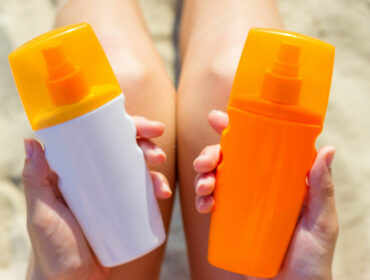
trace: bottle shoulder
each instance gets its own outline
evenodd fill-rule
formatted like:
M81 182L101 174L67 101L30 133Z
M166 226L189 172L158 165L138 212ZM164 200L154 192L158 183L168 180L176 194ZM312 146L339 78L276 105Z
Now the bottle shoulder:
M275 103L269 101L262 98L258 95L254 95L250 94L250 95L235 98L230 102L229 107L230 107L244 111L247 111L254 114L276 119L281 120L300 123L318 125L322 125L322 119L321 115L313 111L302 106L296 105L287 105Z
M57 106L50 110L41 113L35 118L33 123L35 128L36 126L39 130L68 121L83 115L92 111L107 103L122 93L118 87L113 85L104 85L92 87L87 95L82 99L78 102L68 105L61 106Z

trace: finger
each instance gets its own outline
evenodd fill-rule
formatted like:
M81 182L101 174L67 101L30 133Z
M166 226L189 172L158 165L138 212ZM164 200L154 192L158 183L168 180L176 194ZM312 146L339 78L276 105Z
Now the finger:
M52 189L57 199L58 199L66 205L67 205L61 192L58 186L59 178L57 174L54 171L50 170L49 171L49 180L50 186Z
M148 139L137 139L137 142L140 147L143 151L145 159L146 160L150 163L153 164L157 164L162 163L166 160L166 156L165 152Z
M140 116L134 116L133 118L136 128L138 137L147 138L153 138L161 136L164 132L165 127L163 123L155 121L152 121Z
M157 198L164 199L171 197L172 193L172 191L165 176L162 173L154 171L150 171L153 183L154 191Z
M65 236L66 232L72 230L73 237L80 241L83 240L83 236L72 214L66 205L62 200L57 198L53 189L53 184L57 183L57 176L52 174L53 173L50 169L41 146L37 141L30 139L25 140L26 159L22 176L27 207L27 228L33 247L37 249L40 254L41 261L46 262L45 256L50 256L55 254L55 248L60 248L60 242ZM64 228L61 232L59 228ZM68 224L67 228L64 224Z
M193 165L196 172L200 173L204 173L213 171L217 166L220 160L220 146L218 143L217 145L213 145L205 147L198 157L195 159Z
M196 199L196 208L198 212L202 214L206 214L211 212L214 206L214 199L212 195L204 196L198 196L197 194Z
M217 110L212 110L209 115L208 118L209 123L220 135L227 126L229 121L228 119L228 115L224 112Z
M26 185L30 185L34 184L39 185L44 185L50 183L47 181L49 173L49 167L45 157L44 152L40 144L36 140L32 139L25 139L24 141L26 158L23 171L23 175L22 179L25 181Z
M320 150L310 171L308 177L309 188L308 189L308 198L306 204L306 211L304 214L306 220L312 228L316 228L322 233L331 233L335 235L338 230L338 225L334 193L334 184L331 173L331 166L335 152L334 147L326 146Z
M44 155L44 152L41 146L36 140L30 139L25 139L24 141L26 154L26 158L23 170L22 177L27 204L32 207L32 206L37 200L41 198L47 201L54 201L56 198L53 190L49 188L50 184L49 173L50 170L48 164Z
M215 172L208 172L210 173L200 174L200 175L196 177L195 184L195 190L197 195L202 196L206 196L212 194L215 188L215 182L216 184L215 176Z

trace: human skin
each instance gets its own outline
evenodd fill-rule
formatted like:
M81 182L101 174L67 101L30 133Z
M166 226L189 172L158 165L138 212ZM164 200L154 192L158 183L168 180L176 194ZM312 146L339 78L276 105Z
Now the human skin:
M207 250L209 223L209 215L200 215L194 207L195 196L194 189L194 181L196 173L193 168L193 161L205 146L219 142L219 135L209 127L207 120L209 112L213 109L225 110L228 100L231 87L238 63L249 29L255 27L283 28L274 0L184 0L180 36L180 45L182 66L178 89L177 104L177 134L178 166L182 212L185 230L192 280L210 279L215 280L244 279L240 276L211 266L207 260Z
M159 121L164 124L165 129L163 135L153 140L166 154L166 161L158 166L148 160L149 168L164 174L173 191L175 184L175 89L170 79L149 35L142 16L138 2L134 0L68 0L62 2L56 18L56 27L81 22L87 22L91 24L112 66L114 72L125 95L125 108L130 115L144 116L151 120ZM108 279L122 279L145 280L158 278L165 248L165 244L148 254L132 262L116 267L110 271ZM173 203L173 197L165 200L160 200L159 204L167 233L168 232ZM150 143L140 143L151 147ZM40 255L35 255L35 261Z
M196 173L193 169L192 161L206 145L219 142L219 135L210 128L207 122L208 113L213 109L225 110L232 82L248 30L252 27L262 27L283 28L274 1L270 0L184 0L180 38L182 68L178 91L176 116L177 120L178 168L180 183L181 200L192 279L210 279L215 280L244 279L243 276L224 271L211 266L207 261L207 245L209 222L209 216L199 214L194 207L195 196L193 183ZM166 127L166 133L155 142L167 152L167 161L160 170L168 177L170 186L174 186L175 178L175 103L174 88L167 75L145 27L137 1L133 0L69 0L60 10L57 17L57 26L86 21L92 25L99 38L116 74L127 99L126 107L129 114L146 116L151 119L163 121ZM107 274L104 269L101 274L95 274L98 279L158 279L164 247L138 260L113 269ZM161 202L161 210L168 230L172 201ZM34 250L35 260L30 266L30 272L38 271L41 253L37 255Z
M335 203L334 190L334 185L331 173L331 166L335 152L334 148L330 146L326 146L319 150L314 163L308 175L308 190L305 205L304 205L283 264L280 273L272 280L328 280L332 279L332 263L338 232L338 220ZM207 146L194 161L194 169L198 174L195 181L196 207L199 212L205 214L210 213L215 204L213 194L215 189L216 181L215 171L220 161L221 152L219 143L215 145ZM212 127L219 133L226 128L228 121L228 117L224 112L218 111L212 111L209 116L209 121ZM254 277L245 277L246 280L262 279Z

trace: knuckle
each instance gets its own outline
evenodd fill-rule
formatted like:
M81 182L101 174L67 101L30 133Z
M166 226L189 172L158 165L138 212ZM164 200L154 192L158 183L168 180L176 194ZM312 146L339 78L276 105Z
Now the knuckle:
M33 181L33 176L31 176L28 174L26 174L23 172L21 179L24 186L26 186L30 185Z
M334 197L335 193L335 189L333 180L330 180L330 181L324 184L321 188L321 192L323 192L324 196L329 197Z
M32 185L35 180L35 177L31 174L24 172L23 173L21 179L24 186Z
M32 175L34 174L22 174L21 181L22 179L22 183L25 188L32 186L36 186L37 185L43 187L47 187L50 185L50 181L49 178L37 178L39 177Z
M54 215L48 211L41 210L43 211L34 210L34 212L30 214L27 215L27 228L29 232L42 232L44 233L48 236L53 234L58 225L58 223L55 215Z
M316 225L316 232L320 234L321 237L323 237L323 239L328 241L331 242L336 240L339 232L339 223L337 217L335 217L329 220L326 219L326 220L319 221Z

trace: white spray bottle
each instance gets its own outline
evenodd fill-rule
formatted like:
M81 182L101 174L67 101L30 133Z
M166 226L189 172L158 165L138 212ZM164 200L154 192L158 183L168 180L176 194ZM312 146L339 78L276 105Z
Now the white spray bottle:
M107 59L91 27L87 24L78 24L57 29L42 35L23 45L10 54L9 59L15 81L25 110L35 133L44 145L46 157L50 166L59 175L59 187L64 198L80 225L90 245L100 261L104 266L111 267L131 261L159 247L165 241L165 233L160 212L154 193L151 178L142 152L136 142L136 131L132 118L124 111L124 97Z

